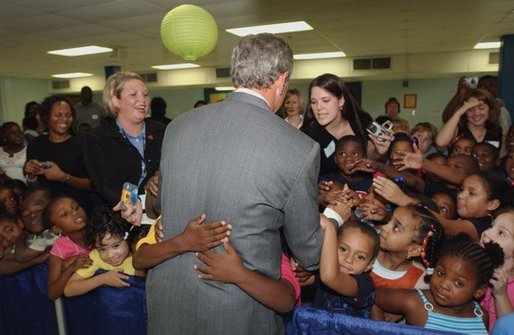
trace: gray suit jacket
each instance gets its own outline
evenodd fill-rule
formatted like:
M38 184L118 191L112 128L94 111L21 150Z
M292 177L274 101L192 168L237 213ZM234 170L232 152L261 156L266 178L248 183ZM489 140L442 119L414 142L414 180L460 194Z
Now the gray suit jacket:
M323 233L319 227L319 215L317 201L317 179L319 167L319 145L272 113L265 101L249 94L237 92L225 101L193 110L177 118L168 126L162 148L160 195L165 238L179 235L191 219L205 212L208 221L225 220L233 225L231 241L247 267L269 277L279 279L281 247L279 228L283 227L288 244L302 265L309 269L318 268ZM147 297L149 324L149 334L217 334L224 335L247 334L274 334L283 332L282 320L278 314L260 304L234 285L200 280L192 265L201 263L192 252L168 260L150 271L147 281Z

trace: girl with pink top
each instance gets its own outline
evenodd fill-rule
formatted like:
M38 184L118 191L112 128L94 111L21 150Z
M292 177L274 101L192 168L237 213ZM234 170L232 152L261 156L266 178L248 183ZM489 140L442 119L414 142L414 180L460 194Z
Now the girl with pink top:
M92 248L85 243L84 235L87 219L86 211L72 198L65 196L58 196L50 202L43 214L43 220L51 229L56 234L63 235L54 244L50 252L48 280L48 295L50 299L54 300L63 294L65 285L74 272L78 269L82 268L86 268L91 265L91 261L88 256Z

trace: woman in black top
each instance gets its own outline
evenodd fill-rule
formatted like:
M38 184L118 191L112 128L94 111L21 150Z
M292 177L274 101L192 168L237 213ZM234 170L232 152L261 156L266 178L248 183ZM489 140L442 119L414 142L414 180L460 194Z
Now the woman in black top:
M157 171L160 160L160 151L165 129L165 125L159 122L145 118L150 102L147 89L142 78L137 73L119 72L108 78L103 93L103 99L113 119L92 130L85 140L84 153L86 168L91 178L96 204L102 204L112 206L119 202L123 183L129 182L139 187L139 193L144 195L144 189L149 178Z
M371 123L372 119L370 115L362 110L340 78L332 74L323 74L312 81L309 88L309 96L304 123L301 129L309 136L320 144L320 154L321 158L320 175L337 171L337 167L334 160L335 146L335 142L340 138L346 135L354 135L365 141L367 146L367 153L369 158L377 158L386 153L390 142L390 139L381 139L370 137L372 141L368 141L368 135L366 129Z
M82 149L83 143L83 138L78 136L71 136L70 129L73 120L72 107L66 97L54 95L47 98L42 102L40 111L41 119L47 125L48 135L39 136L27 146L27 161L24 167L24 171L28 183L37 183L50 191L53 196L63 194L67 195L73 198L87 210L91 209L90 204L90 197L91 183L84 165Z

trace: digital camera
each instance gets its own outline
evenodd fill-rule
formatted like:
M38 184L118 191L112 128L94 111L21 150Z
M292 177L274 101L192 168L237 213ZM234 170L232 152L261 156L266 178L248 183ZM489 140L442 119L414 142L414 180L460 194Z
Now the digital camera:
M39 166L43 169L47 169L51 167L51 166L50 162L46 161L41 161L37 163L39 164Z
M385 136L389 136L392 131L394 124L390 121L388 120L381 125L376 122L374 122L370 125L368 126L367 131L370 134L380 138Z
M478 77L467 77L464 79L466 84L469 88L476 88L478 84Z

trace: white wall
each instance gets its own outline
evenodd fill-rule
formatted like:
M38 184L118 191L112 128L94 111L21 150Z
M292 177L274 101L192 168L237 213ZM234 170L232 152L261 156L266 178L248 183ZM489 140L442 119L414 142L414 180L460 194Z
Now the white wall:
M439 127L441 126L441 113L444 108L455 92L458 79L457 74L454 78L432 79L413 79L408 81L409 85L406 89L402 86L403 80L364 80L362 84L362 108L375 117L383 113L385 101L392 96L396 97L402 104L402 117L407 119L412 127L416 122L428 121ZM21 123L25 103L32 100L40 101L50 93L50 82L46 80L36 80L4 77L0 79L0 103L1 109L0 118L2 122L14 120ZM149 92L151 97L160 96L164 98L168 105L167 116L173 118L191 109L196 101L204 98L203 87L187 87L183 88L167 87L167 88L149 85ZM411 110L403 109L403 94L417 94L417 105L414 116ZM307 100L309 80L294 80L290 82L289 88L298 88ZM90 84L94 91L94 100L101 103L101 86L96 82L80 83L85 85ZM74 85L73 89L62 93L79 93L81 85Z
M6 77L0 77L0 105L1 109L0 114L0 120L2 123L6 121L14 121L20 124L24 116L24 112L25 104L30 101L35 101L40 102L43 98L49 94L48 84L48 80L29 79Z
M458 78L448 78L444 79L418 79L408 80L408 87L402 87L403 80L368 81L364 81L362 87L362 107L374 117L384 113L384 103L390 97L395 97L401 102L401 117L407 119L412 128L416 123L426 121L430 122L439 128L442 124L441 115L446 105L456 92ZM417 107L414 109L407 109L403 108L403 100L404 94L417 94Z

